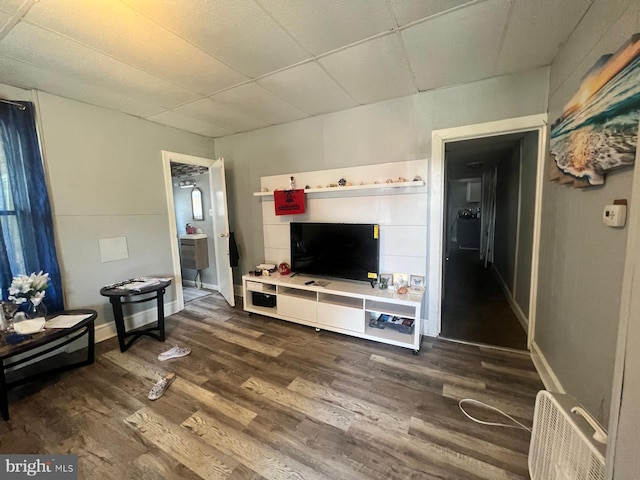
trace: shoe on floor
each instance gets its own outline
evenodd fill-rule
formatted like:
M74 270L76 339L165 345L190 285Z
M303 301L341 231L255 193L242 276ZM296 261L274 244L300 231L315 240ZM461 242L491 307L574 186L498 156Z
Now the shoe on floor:
M167 351L161 353L158 357L158 361L164 361L168 360L172 358L177 358L185 356L191 354L191 349L187 347L174 346L174 347Z
M171 383L175 380L177 374L173 373L169 373L154 384L149 393L147 397L151 400L156 400L162 396L166 391Z

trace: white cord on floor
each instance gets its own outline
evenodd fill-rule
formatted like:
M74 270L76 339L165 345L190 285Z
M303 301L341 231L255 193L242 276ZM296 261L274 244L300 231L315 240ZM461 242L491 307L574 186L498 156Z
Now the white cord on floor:
M474 399L465 398L459 401L459 407L466 416L473 421L484 425L495 426L510 428L517 428L526 430L531 433L532 429L526 426L508 414L502 411L497 408ZM500 423L490 422L483 421L475 418L465 411L462 404L466 402L476 404L497 412L506 417L515 423L517 425L512 425Z

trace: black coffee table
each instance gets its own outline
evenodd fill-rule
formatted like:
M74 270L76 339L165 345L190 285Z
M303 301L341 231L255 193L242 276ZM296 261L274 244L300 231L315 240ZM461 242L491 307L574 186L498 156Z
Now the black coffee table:
M0 412L4 420L9 420L8 399L8 390L15 387L45 376L49 377L55 373L94 363L95 341L95 335L94 322L97 316L97 311L86 309L58 312L46 317L50 318L60 315L85 315L89 316L70 328L45 329L41 332L27 335L5 334L0 335ZM36 359L65 346L87 334L87 358L79 362L59 366L11 381L7 381L5 370L9 368L18 366ZM14 361L4 362L19 354L25 354L39 347L46 347L41 350ZM7 342L21 339L18 343L12 344ZM48 356L46 361L52 360Z

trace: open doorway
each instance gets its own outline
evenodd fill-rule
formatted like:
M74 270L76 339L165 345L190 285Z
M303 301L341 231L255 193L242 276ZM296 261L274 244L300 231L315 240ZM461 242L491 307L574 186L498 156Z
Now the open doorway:
M545 149L547 138L547 116L540 114L432 131L432 148L429 183L429 198L430 206L428 224L430 233L428 246L429 258L429 269L427 307L428 313L427 334L437 336L442 334L442 311L445 279L446 227L445 212L446 190L446 171L445 166L446 146L455 142L529 132L537 132L537 143L535 147L535 162L528 177L535 178L535 182L532 202L521 205L517 202L510 202L511 207L515 204L518 208L525 205L533 219L532 234L529 239L531 243L530 248L522 247L521 251L530 251L530 260L518 258L518 266L511 271L514 275L508 278L518 283L512 292L515 296L528 294L528 307L524 307L522 316L526 319L527 347L530 348L535 332L538 269L539 263L542 185L544 173ZM481 226L481 246L483 238L484 230ZM480 219L484 217L481 206ZM493 239L498 240L497 231ZM487 191L483 186L483 194Z
M222 158L215 160L171 152L163 151L162 155L169 222L169 231L177 300L179 310L184 308L185 299L191 299L198 296L203 292L192 291L190 287L204 287L208 290L217 290L231 307L235 306L231 263L232 259L231 248L233 237L229 230L224 162Z
M212 208L209 201L212 197L209 179L209 170L206 166L170 161L174 203L174 212L178 233L178 238L184 302L188 303L207 296L218 290L215 260L215 245L212 240L214 235L212 217L208 213Z
M537 162L538 158L538 130L445 143L445 217L444 279L442 303L442 325L441 336L457 340L522 350L527 348L527 314L529 309Z

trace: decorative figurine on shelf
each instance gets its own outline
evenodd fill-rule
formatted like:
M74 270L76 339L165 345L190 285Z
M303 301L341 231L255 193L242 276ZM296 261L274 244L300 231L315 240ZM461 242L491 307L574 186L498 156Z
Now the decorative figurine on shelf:
M305 189L307 190L311 188L309 185L305 185Z
M413 181L421 181L423 180L421 176L420 175L416 175L413 179Z
M295 188L295 181L293 176L291 176L289 182L289 188L290 190L294 190Z
M266 187L265 186L262 190L262 192L267 192L270 190Z
M346 186L347 182L345 178L340 178L338 182L338 185L341 186Z
M278 269L278 273L281 275L288 275L292 272L291 271L289 264L287 262L283 262L279 264Z

